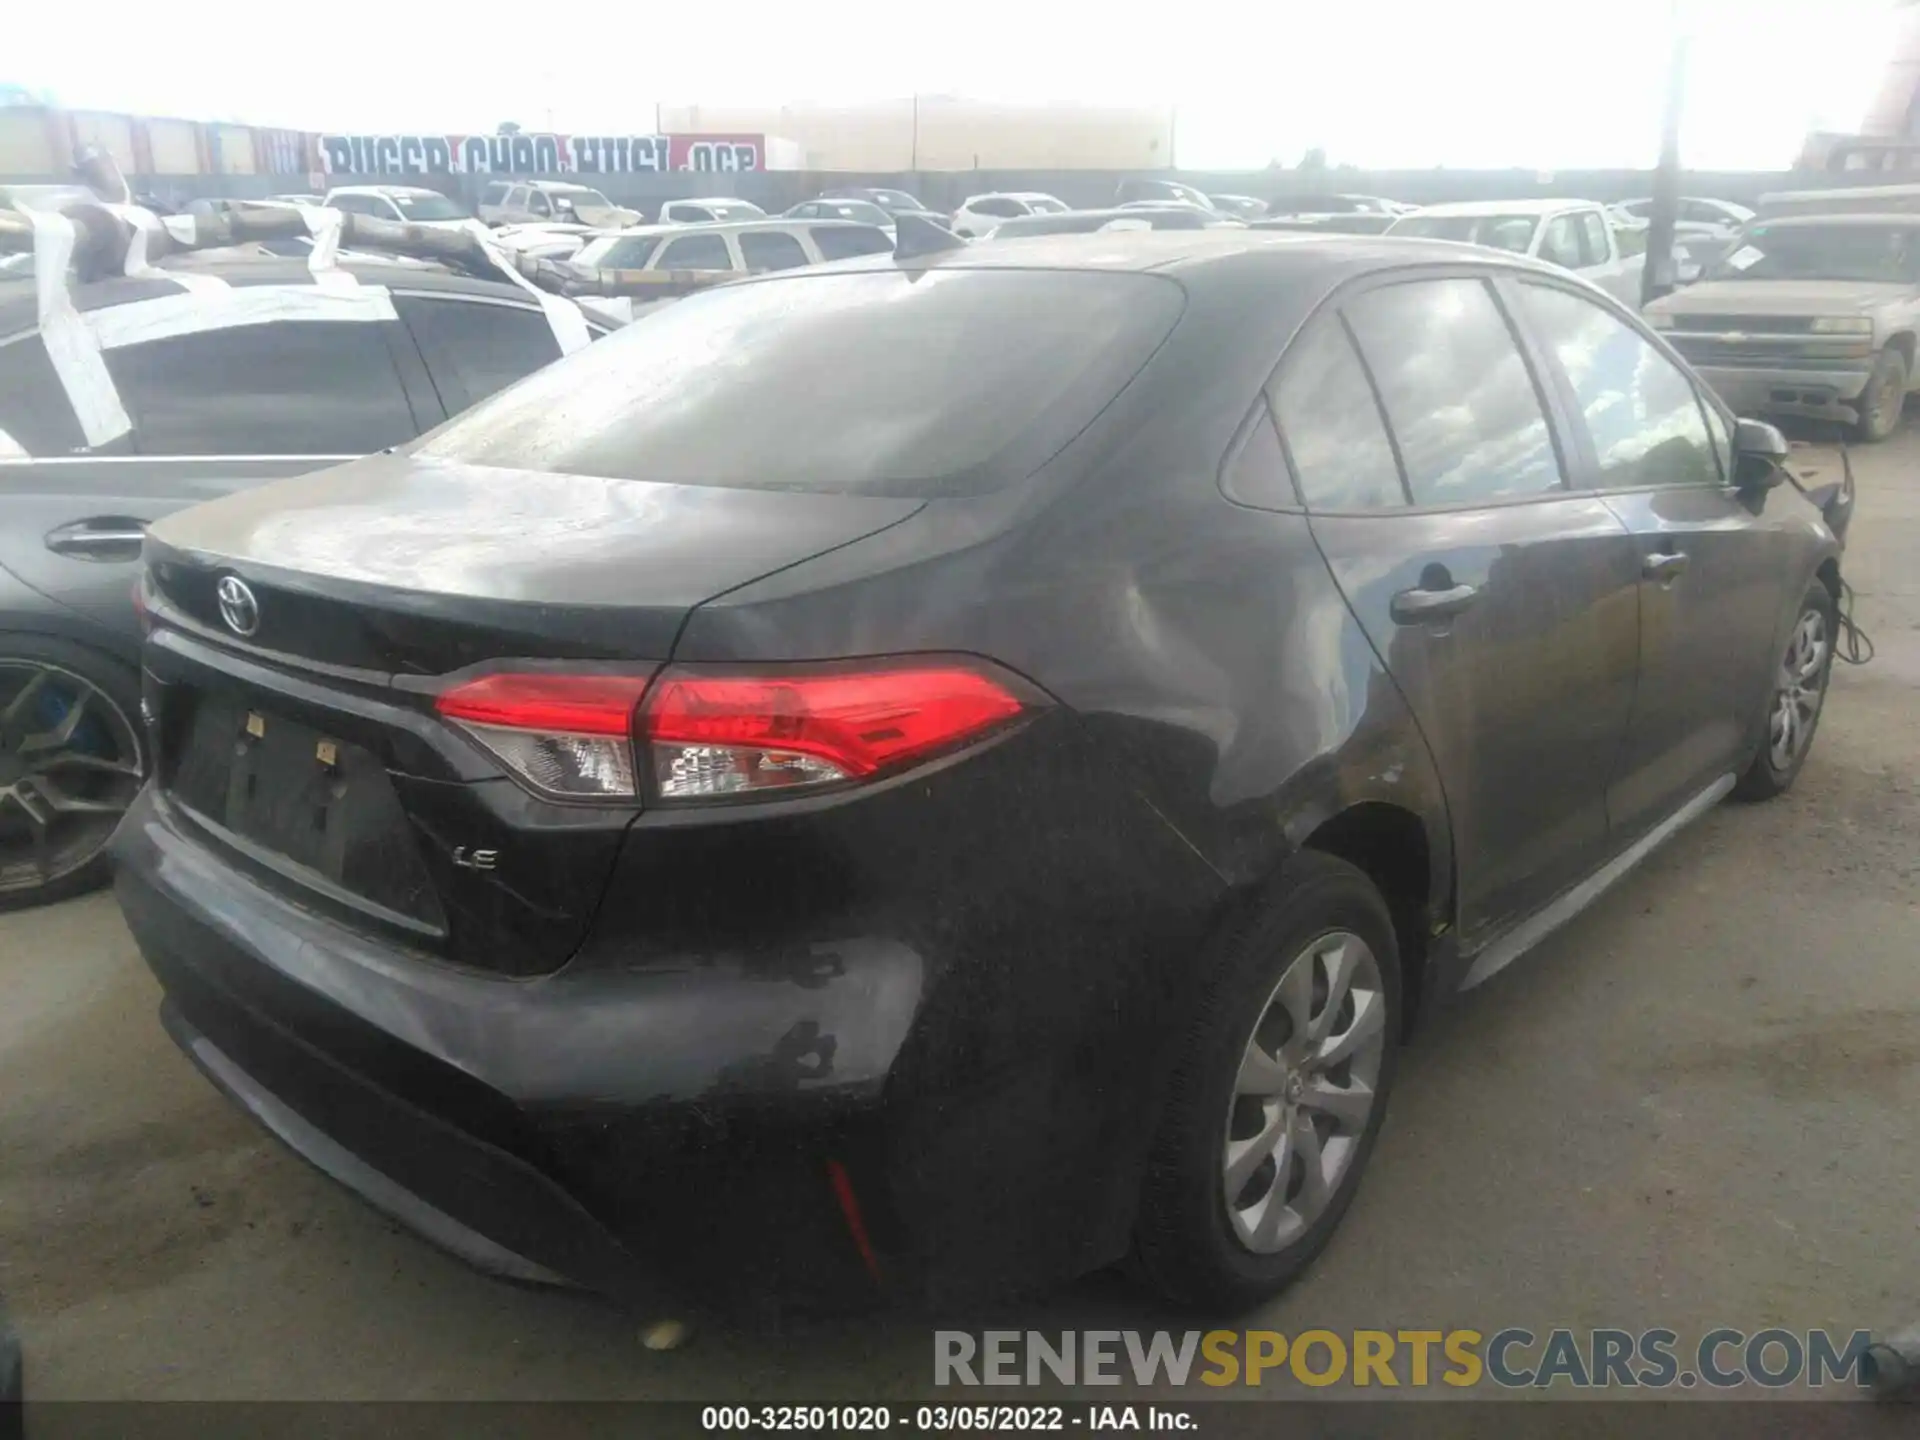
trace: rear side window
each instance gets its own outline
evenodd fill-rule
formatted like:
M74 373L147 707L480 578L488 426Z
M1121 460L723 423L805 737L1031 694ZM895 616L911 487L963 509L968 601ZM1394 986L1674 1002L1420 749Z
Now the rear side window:
M724 271L733 269L733 263L724 238L718 234L684 235L667 244L653 262L652 268L675 270Z
M382 324L357 322L315 322L230 327L109 350L105 360L134 426L137 450L152 455L282 454L329 455L366 453L411 439L418 432L387 347Z
M481 203L492 205L498 205L504 203L509 187L504 183L496 182L486 186Z
M1254 508L1291 508L1298 500L1288 475L1285 458L1267 406L1258 403L1251 423L1236 450L1230 455L1222 472L1221 481L1223 492L1231 499Z
M981 215L1010 218L1028 213L1027 207L1020 202L1005 197L988 197L971 203L968 208Z
M1401 455L1411 498L1418 505L1470 503L1555 490L1563 483L1542 402L1507 322L1482 280L1460 278L1395 284L1367 292L1348 304L1345 312L1375 383Z
M812 229L811 235L823 258L828 261L872 254L891 253L892 245L885 232L877 228L860 226L821 226Z
M1521 290L1531 321L1572 383L1599 465L1601 486L1611 488L1719 483L1721 473L1700 401L1688 377L1634 329L1592 301L1552 287L1523 282Z
M748 271L773 271L803 266L810 262L797 237L783 232L748 232L740 235L739 240L743 261Z
M55 457L86 452L86 439L38 333L30 333L0 347L0 430L13 446L0 439L0 456L15 455L14 446L35 457Z
M1403 505L1405 500L1399 469L1372 389L1343 326L1336 317L1323 316L1290 349L1272 400L1304 504L1315 510L1370 510Z
M475 408L435 433L421 454L479 465L726 487L926 497L980 493L1028 476L1082 431L1136 374L1179 319L1184 293L1171 280L1135 273L936 269L911 274L891 268L847 273L808 271L712 289L655 312Z
M560 357L560 350L544 312L525 307L467 301L401 297L396 306L418 344L432 380L448 414L455 414Z

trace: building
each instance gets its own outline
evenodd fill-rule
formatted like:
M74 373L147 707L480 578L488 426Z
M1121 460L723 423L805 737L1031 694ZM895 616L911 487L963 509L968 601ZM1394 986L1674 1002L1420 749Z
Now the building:
M1171 167L1175 129L1172 107L1099 107L988 102L950 96L919 96L874 102L834 105L799 102L776 106L662 105L658 128L673 133L754 133L783 136L796 143L812 171L895 174L917 171L1028 170L1139 171Z

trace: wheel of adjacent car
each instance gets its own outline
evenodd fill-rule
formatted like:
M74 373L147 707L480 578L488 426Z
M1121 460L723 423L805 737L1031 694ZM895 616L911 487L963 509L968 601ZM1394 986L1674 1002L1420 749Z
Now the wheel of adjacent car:
M119 660L57 638L0 633L0 910L51 902L95 887L107 879L106 842L141 785L145 758L138 717L139 683L136 672Z
M1396 1067L1402 992L1399 955L1388 909L1377 889L1357 867L1308 851L1290 860L1278 882L1218 947L1211 982L1176 1070L1143 1187L1136 1237L1138 1265L1151 1285L1176 1302L1216 1308L1245 1307L1282 1289L1323 1249L1349 1206L1378 1134Z
M1761 746L1734 789L1737 797L1756 800L1773 798L1791 787L1807 758L1824 706L1833 661L1838 611L1833 598L1824 585L1815 581L1806 594L1776 671L1767 704L1766 726Z
M1855 427L1855 437L1864 442L1879 442L1891 436L1900 426L1909 380L1909 366L1905 354L1890 345L1879 356L1858 405L1858 421Z

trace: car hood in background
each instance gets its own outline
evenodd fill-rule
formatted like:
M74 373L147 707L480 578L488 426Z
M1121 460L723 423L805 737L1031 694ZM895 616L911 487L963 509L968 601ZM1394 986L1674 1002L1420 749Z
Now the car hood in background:
M1920 288L1912 285L1840 281L1753 280L1707 280L1649 307L1650 313L1675 314L1764 314L1794 316L1814 316L1862 312L1916 295Z

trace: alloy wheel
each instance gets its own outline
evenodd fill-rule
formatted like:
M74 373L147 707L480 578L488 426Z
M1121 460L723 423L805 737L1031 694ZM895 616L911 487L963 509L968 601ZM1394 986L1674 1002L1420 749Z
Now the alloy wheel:
M140 737L122 708L95 684L72 671L41 661L0 657L0 895L40 889L82 868L97 856L138 791L143 776Z
M1809 742L1820 708L1825 685L1830 644L1826 615L1816 609L1809 609L1802 614L1791 637L1777 679L1775 696L1769 719L1769 756L1776 771L1786 772L1794 766Z
M1387 1042L1387 1003L1377 956L1360 936L1339 929L1317 937L1289 963L1260 1013L1245 1046L1228 1115L1222 1159L1223 1197L1229 1224L1240 1243L1253 1252L1271 1255L1300 1239L1348 1179L1377 1104L1379 1080Z

